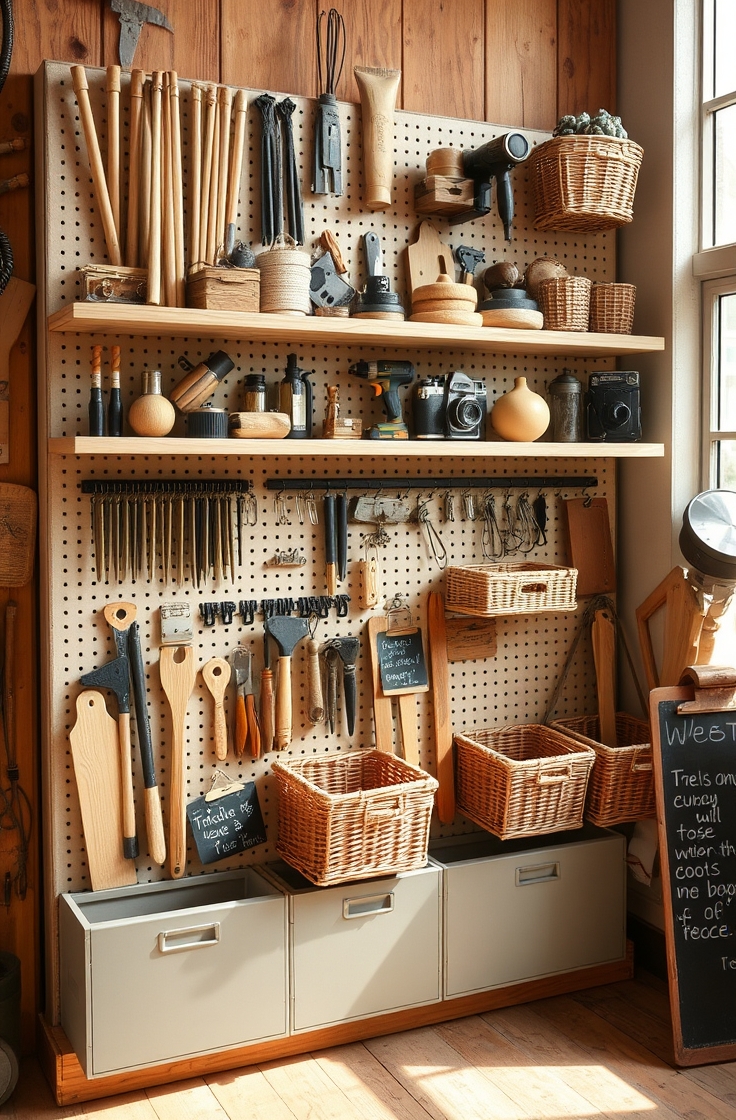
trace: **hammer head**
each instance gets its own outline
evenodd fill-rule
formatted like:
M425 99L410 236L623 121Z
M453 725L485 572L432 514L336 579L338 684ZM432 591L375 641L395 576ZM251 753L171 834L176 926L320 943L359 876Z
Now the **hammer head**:
M277 645L281 658L289 658L297 644L308 634L308 620L302 618L276 615L267 619L265 623L266 632L273 638Z
M118 703L119 711L124 714L130 712L130 688L129 661L127 656L121 656L109 662L98 669L82 676L79 681L84 686L94 688L107 688L115 693Z
M343 637L332 639L325 644L325 649L332 649L336 651L342 661L345 668L350 668L354 666L360 651L360 639L356 637Z

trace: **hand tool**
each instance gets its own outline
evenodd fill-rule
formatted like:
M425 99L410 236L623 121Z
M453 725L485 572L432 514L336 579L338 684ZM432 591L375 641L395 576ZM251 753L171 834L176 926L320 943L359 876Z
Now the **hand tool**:
M600 740L603 744L615 748L617 744L617 734L615 704L616 689L615 682L615 656L616 652L614 623L610 613L605 610L595 611L591 631L596 678L596 686L598 706Z
M288 231L296 244L304 244L304 223L303 204L294 144L292 117L297 105L292 99L287 97L275 105L283 124L285 139L285 157L286 199L288 226Z
M462 156L464 174L475 181L475 192L473 209L450 217L451 224L459 223L485 216L491 209L491 179L496 179L497 209L504 228L505 241L511 241L511 228L514 211L513 194L509 174L512 169L527 158L531 148L526 138L519 132L509 132L497 137L476 149L463 151Z
M197 669L193 646L168 646L160 649L160 670L161 684L170 706L173 735L169 783L169 865L172 878L179 878L184 875L186 867L186 803L185 728L188 703L196 681Z
M175 306L186 307L185 286L186 268L183 199L180 99L177 72L171 71L169 75L169 83L171 134L171 157L174 237L175 275Z
M244 687L250 662L250 650L243 647L238 647L228 654L231 666L235 674L236 690L236 701L233 739L236 756L240 757L244 753L248 737L248 723Z
M120 347L113 345L111 349L110 372L110 391L108 403L107 424L108 436L122 436L123 428L123 409L120 385Z
M473 285L475 269L481 263L485 262L485 255L483 251L472 246L460 245L455 248L455 256L461 267L461 273L460 282L469 285Z
M135 0L110 0L110 9L119 15L120 23L119 54L121 66L127 70L131 67L143 24L148 23L161 27L171 32L173 29L162 12L153 7Z
M155 766L146 698L145 670L143 665L138 622L131 621L128 632L128 650L136 716L137 737L144 782L145 815L149 854L155 863L162 866L166 859L166 847L159 789L156 779Z
M188 262L190 267L199 262L200 226L202 190L202 86L192 82L190 111L191 117L190 164L189 187L191 203L188 252Z
M273 746L275 731L274 690L273 677L270 661L270 651L268 631L264 628L264 667L261 674L259 705L260 709L262 749L264 753L270 752Z
M90 690L79 693L76 702L76 721L69 735L71 751L79 799L91 888L95 891L136 884L137 880L135 864L123 856L120 846L120 836L123 830L122 817L121 780L115 720L108 714L102 693Z
M280 616L275 616L266 620L265 627L268 633L276 642L279 652L279 672L276 699L276 710L274 748L281 751L290 745L292 733L291 659L292 653L297 645L308 633L308 625L305 619Z
M131 70L130 80L129 153L128 193L125 262L127 266L137 267L139 258L138 254L140 179L140 164L142 133L143 99L143 88L145 80L145 72L139 69Z
M387 628L387 618L382 615L369 618L367 624L368 642L371 664L373 687L374 732L376 749L389 753L393 753L393 737L392 704L391 699L383 694L380 677L380 666L378 658L376 638L378 634L385 632Z
M323 648L335 651L342 663L343 675L343 698L348 736L352 738L355 728L357 701L356 668L356 661L360 651L360 640L356 637L342 637L329 640Z
M349 372L371 382L377 395L382 395L387 419L369 430L369 439L408 439L408 428L403 418L398 390L400 386L410 384L414 377L414 366L409 361L390 360L367 361L361 360L349 366Z
M215 136L216 96L216 85L209 84L205 88L204 121L204 138L202 160L201 193L201 212L199 222L199 247L197 259L200 263L214 263L207 258L207 237Z
M310 275L310 284L309 293L311 302L318 307L343 307L348 305L355 295L355 289L344 279L338 275L335 262L331 252L326 252L312 264Z
M452 729L450 711L450 693L444 600L441 592L431 591L428 596L428 632L432 687L433 709L432 731L434 743L436 774L439 784L436 799L438 815L441 823L448 824L453 821L455 814L455 800L452 746Z
M89 88L85 68L80 65L71 66L71 74L86 142L96 203L99 209L109 260L112 265L122 265L122 259L115 220L113 215L105 172L100 151L96 128L89 98Z
M374 231L367 231L362 237L367 274L364 286L358 297L357 307L354 313L354 317L385 319L402 321L405 316L404 309L397 293L392 292L390 278L384 274L380 239Z
M247 113L247 95L243 89L237 89L233 102L234 124L232 154L230 159L225 216L225 256L229 258L235 247L240 184L244 151Z
M316 28L319 95L314 135L314 155L312 185L312 193L342 195L341 150L340 122L335 90L341 76L344 63L346 44L344 19L337 9L331 8L327 14L326 40L323 60L322 22L325 17L324 10L319 13Z
M385 210L391 206L392 196L394 135L394 112L401 74L400 70L359 66L354 66L354 73L360 94L363 140L364 205L370 210L378 211Z
M238 665L236 670L238 678L238 701L236 727L239 739L242 743L241 753L249 742L250 755L253 759L261 757L263 746L260 723L257 715L252 680L252 652L242 646L232 653L237 656ZM233 666L237 663L233 657ZM245 718L245 730L242 723Z
M214 731L215 753L218 760L223 761L227 756L227 734L224 705L224 699L231 674L230 664L222 658L212 657L202 668L202 677L213 698L214 704Z
M348 551L348 502L346 492L336 494L335 514L336 524L336 550L337 578L338 582L343 582L347 575Z
M308 619L309 635L307 644L308 666L308 690L307 715L310 722L314 725L321 723L325 717L325 712L319 656L320 648L315 635L318 623L318 617L313 615Z
M325 551L325 580L328 594L333 596L336 592L337 577L336 568L337 536L335 510L335 494L328 493L324 495L323 504Z
M92 349L91 384L90 399L88 408L89 424L89 436L104 436L104 405L102 391L101 359L102 345L94 345Z
M332 647L328 646L322 652L322 656L325 663L326 691L326 700L327 716L330 734L334 734L336 727L337 696L338 688L338 675L339 653Z
M121 232L120 187L120 65L111 65L106 68L107 114L107 179L112 215L119 240Z
M148 241L149 247L147 262L148 275L147 286L147 304L160 305L162 300L161 244L162 218L162 72L154 71L151 76L151 181L149 203Z

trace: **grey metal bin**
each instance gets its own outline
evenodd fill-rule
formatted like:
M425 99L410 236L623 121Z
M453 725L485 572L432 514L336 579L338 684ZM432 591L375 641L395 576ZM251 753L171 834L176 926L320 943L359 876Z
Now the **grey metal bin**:
M61 1023L87 1077L133 1069L287 1034L287 912L285 895L252 868L106 891L60 895Z

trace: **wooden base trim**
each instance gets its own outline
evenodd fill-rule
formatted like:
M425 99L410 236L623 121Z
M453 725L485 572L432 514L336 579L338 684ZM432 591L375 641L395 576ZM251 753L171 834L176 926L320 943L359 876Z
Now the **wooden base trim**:
M623 960L512 985L463 997L350 1022L274 1040L93 1079L87 1079L62 1028L50 1025L42 1015L39 1021L38 1053L40 1062L58 1104L66 1105L279 1059L381 1035L398 1032L588 988L630 979L633 975L633 944L627 941L627 954Z

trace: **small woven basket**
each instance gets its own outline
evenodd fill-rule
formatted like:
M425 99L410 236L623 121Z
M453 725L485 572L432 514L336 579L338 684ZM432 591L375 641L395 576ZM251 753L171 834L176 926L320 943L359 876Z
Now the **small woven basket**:
M355 751L344 754L272 763L279 790L279 832L276 852L309 880L319 886L416 869L426 865L431 813L438 782L430 775L392 755L381 751Z
M636 289L635 285L620 283L594 283L590 293L590 305L589 328L590 332L605 333L630 334L633 328L633 324Z
M646 721L623 713L616 714L617 747L610 747L600 742L600 724L597 714L553 720L549 726L571 737L594 750L596 756L589 783L584 816L593 824L605 827L655 816L655 799L649 726Z
M300 250L289 236L285 234L285 240L260 253L257 258L257 266L260 271L260 312L296 315L309 315L311 311L309 288L311 276L311 262L309 254Z
M552 611L570 611L576 608L577 569L526 562L522 563L488 564L463 567L448 567L446 571L446 608L462 614L489 616Z
M530 156L531 173L535 202L535 228L542 230L583 231L596 231L612 229L631 223L633 216L633 203L643 149L631 140L604 136L579 135L555 137L537 147Z
M542 725L518 725L500 729L475 729L455 736L456 758L456 792L458 809L467 817L502 840L574 829L582 826L586 791L591 769L596 756L592 748L549 727Z
M552 277L540 282L538 290L538 301L544 317L544 329L549 330L572 331L584 332L588 330L589 322L591 282L587 277L579 276Z

